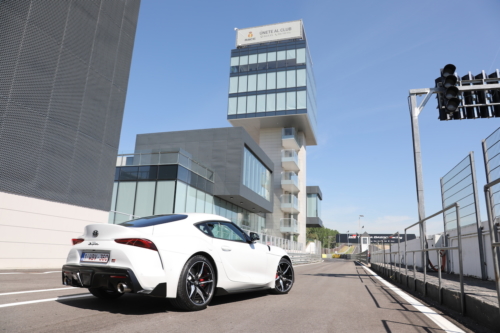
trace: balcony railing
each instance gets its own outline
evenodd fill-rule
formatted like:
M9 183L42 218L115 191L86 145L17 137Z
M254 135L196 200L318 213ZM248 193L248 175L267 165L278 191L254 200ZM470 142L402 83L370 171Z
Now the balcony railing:
M300 148L299 140L295 128L283 128L282 131L282 146L287 149L299 150Z
M280 221L280 230L282 233L299 234L298 229L298 224L296 219L292 218L282 218Z
M116 166L129 166L152 165L159 165L178 164L183 166L189 170L211 181L214 181L214 172L187 156L186 156L179 152L160 152L158 153L147 153L125 154L119 154L117 157L117 161Z
M298 171L300 170L299 166L298 155L296 151L292 149L286 149L282 150L282 167L287 171Z
M292 194L283 194L285 195L281 195L281 210L286 213L295 214L299 213L299 202L298 197Z
M300 191L300 182L298 177L296 173L294 172L282 172L281 185L283 190L293 193Z

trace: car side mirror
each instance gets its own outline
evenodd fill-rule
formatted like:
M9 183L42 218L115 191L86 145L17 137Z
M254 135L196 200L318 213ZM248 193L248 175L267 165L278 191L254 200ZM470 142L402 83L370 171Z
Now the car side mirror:
M258 234L253 232L250 232L250 238L251 242L256 242L254 241L260 240L260 238Z

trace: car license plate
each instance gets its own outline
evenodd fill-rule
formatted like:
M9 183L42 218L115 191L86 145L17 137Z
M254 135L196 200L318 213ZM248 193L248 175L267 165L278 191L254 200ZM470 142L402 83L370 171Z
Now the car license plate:
M83 252L81 256L81 262L94 262L107 263L109 259L109 253L107 253Z

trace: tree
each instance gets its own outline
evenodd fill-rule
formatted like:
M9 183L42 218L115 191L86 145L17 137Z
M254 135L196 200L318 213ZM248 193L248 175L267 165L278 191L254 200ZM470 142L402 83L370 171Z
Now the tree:
M307 241L312 241L316 240L321 241L323 249L324 248L330 248L331 243L335 242L336 236L339 232L337 230L333 230L328 228L306 228L306 237ZM330 245L329 243L329 236L331 236L330 238Z

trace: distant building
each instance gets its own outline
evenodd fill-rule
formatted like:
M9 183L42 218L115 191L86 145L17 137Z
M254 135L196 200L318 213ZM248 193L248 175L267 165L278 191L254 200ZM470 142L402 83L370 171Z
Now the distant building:
M7 249L0 251L0 268L55 267L64 262L73 238L79 235L86 224L107 222L111 198L116 159L139 9L140 0L84 0L50 1L2 0L0 5L0 247Z
M316 95L312 64L301 20L265 26L237 30L237 47L231 50L227 120L235 127L187 131L143 134L138 135L134 155L119 157L113 199L111 219L114 223L127 218L169 212L208 212L226 216L242 228L282 238L296 238L305 245L306 226L323 227L320 215L321 192L318 186L306 187L306 146L316 145ZM147 179L141 178L141 170L151 170L157 175ZM160 175L161 170L172 169L168 179ZM157 205L156 202L163 202L164 206Z

